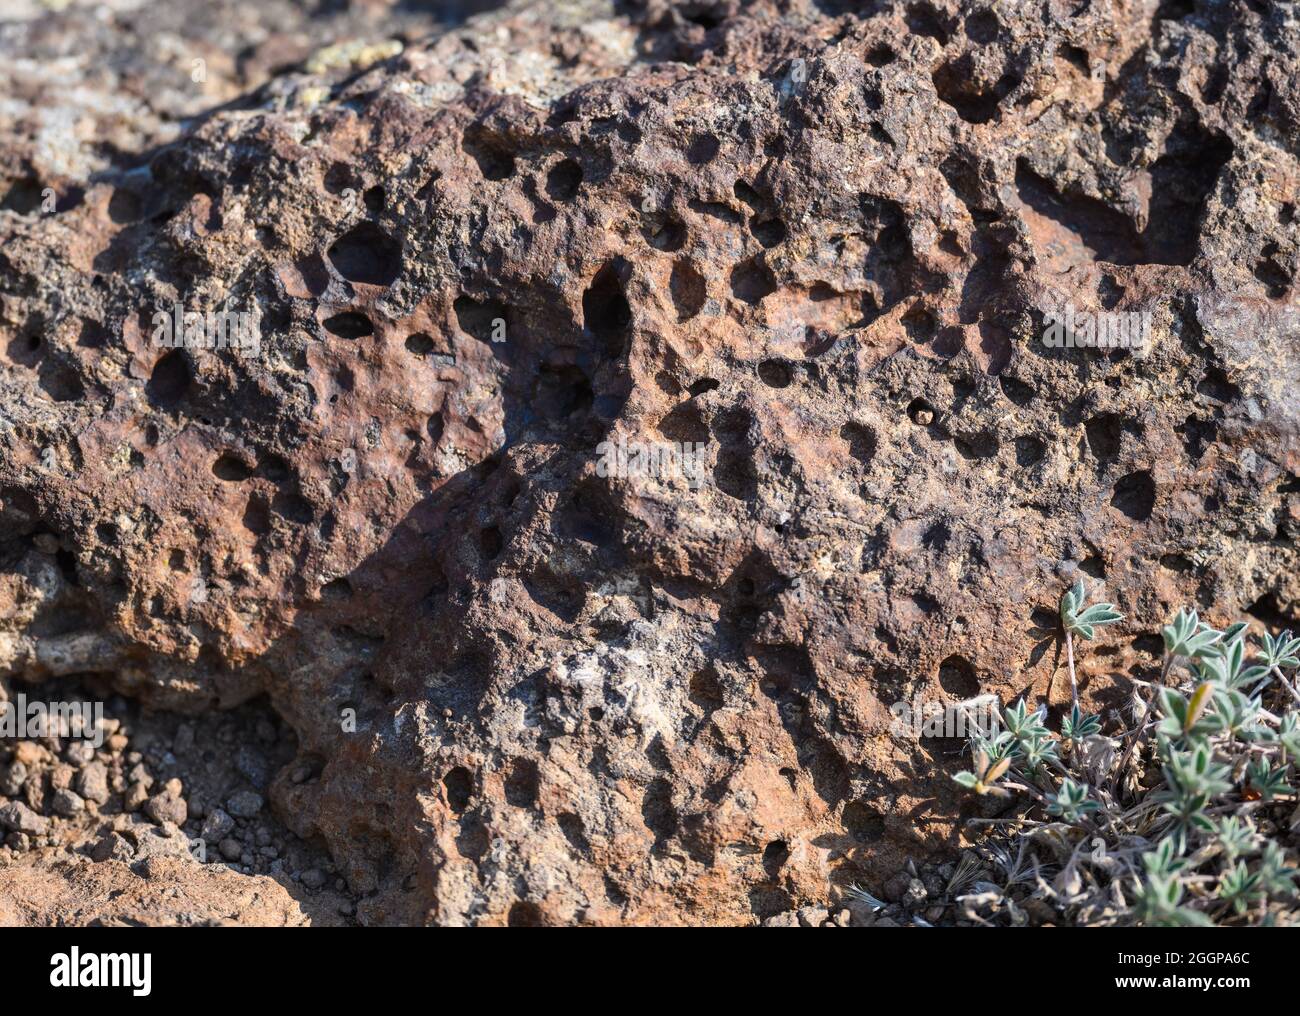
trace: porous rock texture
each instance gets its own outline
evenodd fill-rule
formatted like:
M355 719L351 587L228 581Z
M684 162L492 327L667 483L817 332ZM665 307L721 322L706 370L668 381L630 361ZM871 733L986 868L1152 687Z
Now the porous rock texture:
M1300 6L1251 0L1045 0L1041 2L512 3L377 61L298 63L156 146L106 160L91 137L27 135L6 156L13 186L49 185L68 198L47 214L27 200L0 221L0 673L20 683L93 671L151 707L201 713L264 695L297 735L301 783L280 774L269 792L278 817L302 836L323 836L369 924L752 923L898 872L905 858L951 854L976 808L951 783L957 742L898 736L888 708L900 700L1046 694L1060 663L1052 615L1062 589L1080 575L1131 618L1091 645L1081 675L1090 701L1117 706L1160 651L1145 633L1181 604L1273 625L1297 614L1300 507L1295 284L1300 173ZM1042 316L1067 301L1080 310L1150 311L1150 354L1045 347ZM152 314L173 307L254 313L261 352L154 347ZM617 440L705 442L707 479L600 476L597 444Z
M219 866L199 866L174 857L153 857L138 872L121 861L58 860L46 865L34 863L6 870L4 892L0 899L0 927L134 926L243 926L298 927L310 923L302 907L275 881L265 876L239 876Z

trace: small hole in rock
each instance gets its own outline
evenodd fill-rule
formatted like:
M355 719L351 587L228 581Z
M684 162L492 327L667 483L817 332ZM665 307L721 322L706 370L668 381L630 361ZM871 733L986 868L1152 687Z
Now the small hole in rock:
M355 339L371 335L375 332L369 317L357 312L344 312L327 318L321 325L330 333L345 339Z
M850 454L856 459L864 464L869 463L876 453L878 441L875 431L871 428L854 422L850 422L843 425L840 430L840 437L848 443Z
M957 700L964 700L977 696L981 690L975 669L967 659L957 654L953 654L944 659L939 666L938 678L942 689Z
M705 165L711 162L717 156L720 146L718 138L711 134L702 134L694 137L686 152L687 160L693 165Z
M548 196L558 202L568 202L576 197L583 179L583 173L579 164L571 159L566 159L553 166L547 175L546 189Z
M500 181L508 179L515 174L515 157L505 146L504 142L483 129L476 126L465 133L462 148L472 156L485 179L491 181Z
M755 237L764 247L769 248L775 247L786 238L787 232L785 224L779 219L772 218L751 223L751 231Z
M434 343L431 337L423 333L413 333L406 338L405 343L405 348L414 355L423 357L432 352L434 348Z
M504 542L500 529L496 526L490 526L480 531L480 546L485 560L492 560L499 556L503 548Z
M730 278L732 291L736 298L755 307L766 297L776 291L777 285L774 275L765 263L755 257L737 265L733 268Z
M458 814L464 812L468 806L473 792L473 782L470 773L463 767L457 766L450 770L443 778L443 783L449 805L454 813Z
M459 327L467 334L484 343L492 343L497 340L503 340L508 337L508 328L505 305L497 300L489 299L479 302L467 296L461 296L454 303L454 310Z
M350 599L353 594L352 586L346 578L340 577L327 582L321 589L321 599L328 602L341 602Z
M678 322L685 322L698 314L705 304L707 296L706 280L689 261L680 260L674 263L670 279L670 294L678 313Z
M213 463L212 472L218 478L227 482L240 482L248 479L252 474L252 469L240 458L234 454L224 453Z
M1153 511L1156 494L1155 482L1152 473L1144 470L1131 473L1121 478L1115 485L1110 504L1135 522L1141 522L1149 519Z
M584 326L603 343L607 356L614 357L620 355L624 347L632 317L631 309L623 289L624 281L630 267L620 258L607 263L594 277L590 286L584 293L582 299Z
M1046 453L1046 447L1041 440L1033 436L1023 436L1015 438L1015 454L1017 465L1023 467L1029 467L1040 461Z
M507 927L543 927L544 923L540 909L536 904L519 900L510 907L507 917Z
M673 252L681 249L685 244L687 237L687 230L683 223L671 218L654 225L648 226L645 231L647 242L656 249L667 252Z
M1106 461L1117 456L1121 450L1122 422L1119 416L1113 413L1101 413L1088 420L1085 424L1085 430L1088 447L1099 461Z
M759 376L763 383L774 388L786 388L793 382L793 373L791 367L787 362L777 359L768 359L759 363L757 370Z

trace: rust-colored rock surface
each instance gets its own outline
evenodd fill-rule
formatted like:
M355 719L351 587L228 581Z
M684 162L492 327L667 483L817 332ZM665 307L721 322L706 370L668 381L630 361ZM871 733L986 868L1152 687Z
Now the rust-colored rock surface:
M246 926L301 927L312 923L299 904L278 884L264 876L240 876L220 866L206 866L175 857L154 858L138 873L120 861L60 860L47 864L38 856L30 863L4 868L0 888L0 927L102 926Z
M329 849L365 924L755 923L956 849L969 806L949 779L952 743L897 735L889 707L900 701L1047 694L1057 666L1054 605L1079 573L1133 620L1108 631L1083 662L1086 695L1115 706L1160 650L1139 636L1184 603L1269 624L1296 617L1300 479L1296 209L1300 201L1300 31L1293 4L1247 2L650 3L514 4L428 36L288 57L174 100L180 116L225 104L170 134L144 113L88 119L81 134L5 126L6 213L0 215L0 676L34 697L47 679L90 674L151 708L202 714L264 696L293 734L296 754L267 788L277 820ZM1149 313L1149 349L1050 348L1044 318L1068 303L1081 313ZM247 313L257 348L159 348L155 313ZM702 483L681 475L604 475L601 442L702 444Z

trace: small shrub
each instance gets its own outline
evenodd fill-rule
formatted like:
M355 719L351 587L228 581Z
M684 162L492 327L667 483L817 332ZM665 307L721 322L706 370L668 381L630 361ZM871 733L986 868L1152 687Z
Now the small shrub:
M1158 678L1149 682L1135 679L1128 722L1116 711L1109 733L1102 718L1080 709L1074 666L1074 639L1091 640L1099 628L1123 619L1110 603L1087 604L1082 581L1061 597L1060 614L1070 673L1072 709L1055 734L1046 727L1046 707L1031 711L1023 700L1001 709L1001 729L981 730L971 741L972 770L959 773L955 781L976 793L1011 797L1011 815L985 821L991 831L978 850L990 869L980 886L1013 896L1009 906L996 911L1024 923L1029 912L1040 921L1094 925L1139 924L1153 926L1264 925L1293 923L1298 913L1297 870L1291 865L1300 819L1296 790L1300 737L1300 694L1294 682L1300 663L1300 637L1264 634L1253 648L1246 621L1218 630L1204 623L1193 610L1181 610L1162 630L1164 658ZM980 924L1000 920L970 913ZM990 886L999 868L1007 877Z

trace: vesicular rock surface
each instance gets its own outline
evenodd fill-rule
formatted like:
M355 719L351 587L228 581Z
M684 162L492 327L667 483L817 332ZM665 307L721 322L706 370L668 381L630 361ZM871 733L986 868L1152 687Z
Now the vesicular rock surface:
M890 708L897 702L1047 693L1059 663L1051 619L1062 588L1080 575L1128 615L1084 662L1085 694L1117 706L1160 649L1139 636L1182 604L1271 624L1296 615L1300 484L1296 208L1300 201L1300 8L1286 1L650 3L515 4L422 39L333 50L285 69L171 137L96 119L88 136L17 131L0 233L0 671L14 687L91 672L152 707L203 713L264 695L297 736L298 756L269 786L276 816L302 837L323 837L368 924L752 923L954 850L972 808L951 783L958 743L899 734ZM1148 350L1047 347L1043 316L1068 304L1081 313L1148 312ZM155 312L251 314L257 350L156 346ZM704 445L704 475L603 475L604 443ZM105 159L94 134L113 129L143 140L139 152Z

